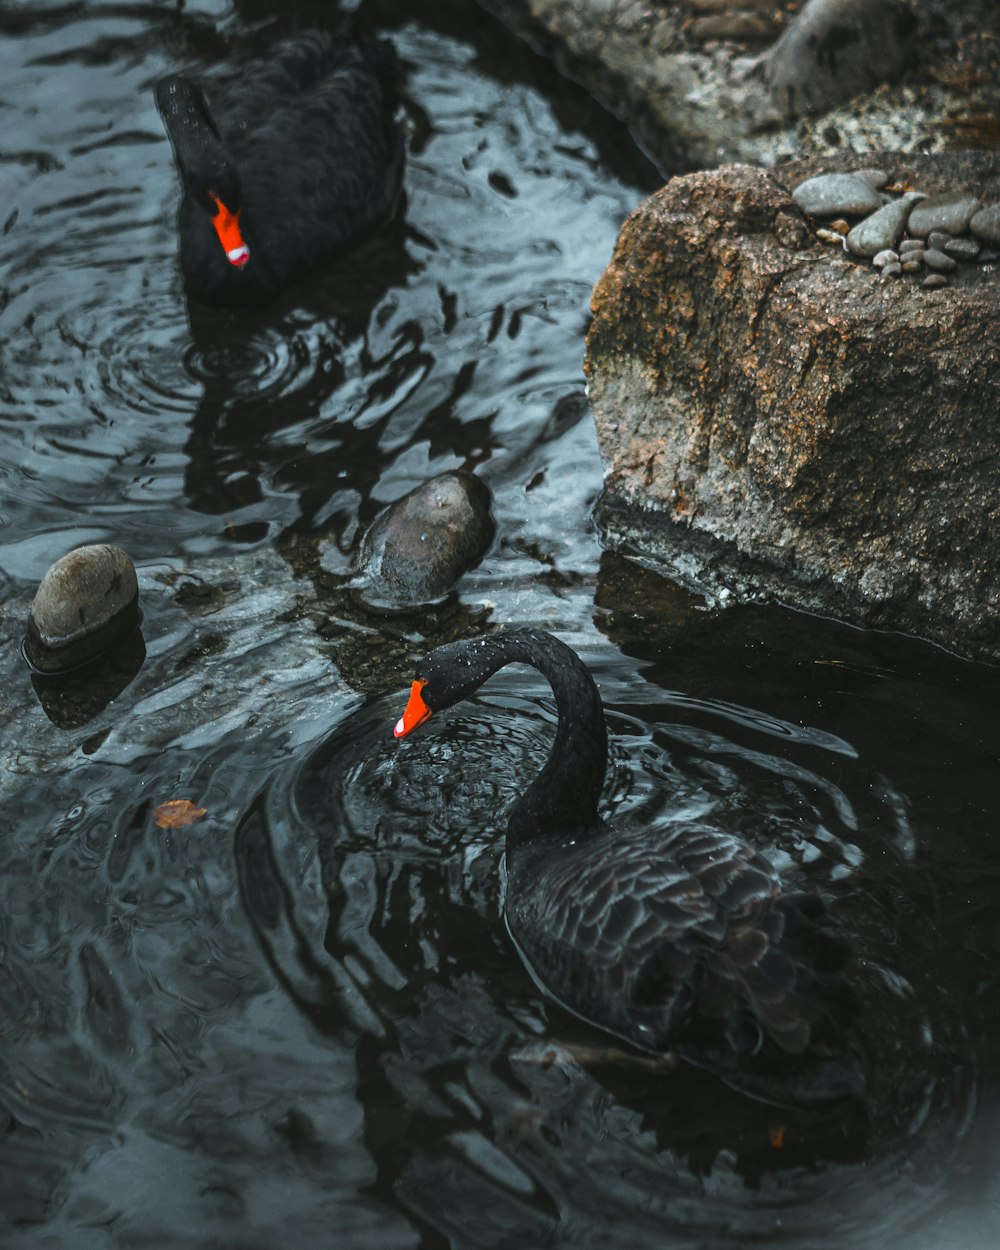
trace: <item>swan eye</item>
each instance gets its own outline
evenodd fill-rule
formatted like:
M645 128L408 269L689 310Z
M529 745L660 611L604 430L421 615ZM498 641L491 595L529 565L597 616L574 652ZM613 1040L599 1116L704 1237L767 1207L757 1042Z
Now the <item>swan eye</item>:
M230 263L237 267L242 267L249 259L249 249L242 235L239 225L240 209L234 213L217 197L213 195L212 198L218 209L212 220L216 233Z
M417 680L412 683L409 700L403 715L396 724L393 731L396 738L407 735L430 717L431 710L424 701L422 693L428 682L421 680Z

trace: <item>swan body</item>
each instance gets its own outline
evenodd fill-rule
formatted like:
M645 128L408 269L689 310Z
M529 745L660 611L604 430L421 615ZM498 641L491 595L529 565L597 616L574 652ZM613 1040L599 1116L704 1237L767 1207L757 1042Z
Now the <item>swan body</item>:
M179 213L180 263L188 295L205 304L258 304L329 260L390 214L399 197L403 164L403 138L395 120L394 53L387 42L364 46L326 32L308 31L279 46L270 58L250 63L219 92L211 107L198 85L184 75L165 78L155 88L156 103L171 143L184 192Z
M712 827L683 821L620 831L599 818L598 804L606 767L607 735L600 695L585 665L570 648L542 630L511 630L439 647L422 662L395 736L404 736L437 710L468 696L499 668L516 661L532 665L548 678L556 698L558 722L554 744L544 767L508 811L506 843L506 920L509 932L537 983L574 1013L647 1051L676 1054L727 1073L758 1056L789 1062L822 1050L846 1004L844 973L849 949L830 927L819 899L805 894L786 895L774 868L743 839ZM837 1068L819 1082L819 1098L856 1092L854 1077Z

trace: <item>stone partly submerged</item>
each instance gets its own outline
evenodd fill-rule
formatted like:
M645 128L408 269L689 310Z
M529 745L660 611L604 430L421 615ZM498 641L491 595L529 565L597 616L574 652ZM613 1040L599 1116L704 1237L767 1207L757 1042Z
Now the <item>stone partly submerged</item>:
M133 561L122 549L106 544L93 544L74 549L52 565L40 583L32 604L24 647L27 659L38 673L54 674L76 669L100 656L129 636L137 627L139 620L138 585Z
M995 263L966 264L942 291L885 281L876 269L818 241L790 192L821 167L803 160L770 171L739 165L677 178L641 205L624 225L612 261L595 289L585 368L607 476L597 516L608 544L657 559L683 584L719 598L764 596L861 624L907 630L974 656L1000 658L1000 548L997 544L1000 384L1000 286ZM961 191L992 203L1000 198L1000 156L970 153L944 157L882 158L903 185L918 186L929 194Z
M439 600L450 592L463 574L481 560L493 539L492 496L488 486L474 473L452 470L428 480L383 510L368 529L360 545L354 589L360 598L371 606L404 609Z

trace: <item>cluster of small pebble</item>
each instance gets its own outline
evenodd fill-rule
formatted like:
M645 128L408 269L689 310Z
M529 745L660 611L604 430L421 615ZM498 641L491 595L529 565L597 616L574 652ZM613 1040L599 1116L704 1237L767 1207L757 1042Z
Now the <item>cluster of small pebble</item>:
M906 274L923 275L922 287L929 289L944 287L961 262L982 264L1000 259L1000 202L986 202L964 191L930 195L889 185L889 175L882 169L864 169L853 172L818 175L799 184L793 192L793 200L804 213L828 223L815 231L822 241L841 244L852 257L869 261L887 278Z

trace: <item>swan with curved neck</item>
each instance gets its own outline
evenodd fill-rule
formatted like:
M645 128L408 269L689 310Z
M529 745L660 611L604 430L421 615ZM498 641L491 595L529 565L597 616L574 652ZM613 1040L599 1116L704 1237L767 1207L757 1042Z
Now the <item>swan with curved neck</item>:
M201 302L214 305L259 303L329 260L390 214L399 196L403 164L402 135L395 121L394 54L386 42L365 46L318 31L306 31L277 48L270 58L250 63L220 91L211 108L197 83L179 74L156 83L155 100L171 144L184 191L179 217L181 267L188 293Z
M508 664L525 663L539 670L552 686L559 718L554 742L544 766L507 813L506 850L507 875L506 918L510 934L537 982L572 1012L649 1052L678 1054L728 1073L757 1056L799 1062L813 1050L824 1050L846 1010L847 945L831 931L818 898L784 894L775 869L746 842L720 829L683 821L620 831L602 821L598 809L607 760L607 734L601 697L587 668L573 650L543 630L513 629L439 647L422 661L394 735L404 738L436 712L472 695L490 676ZM822 1097L858 1091L844 1088L840 1072Z

